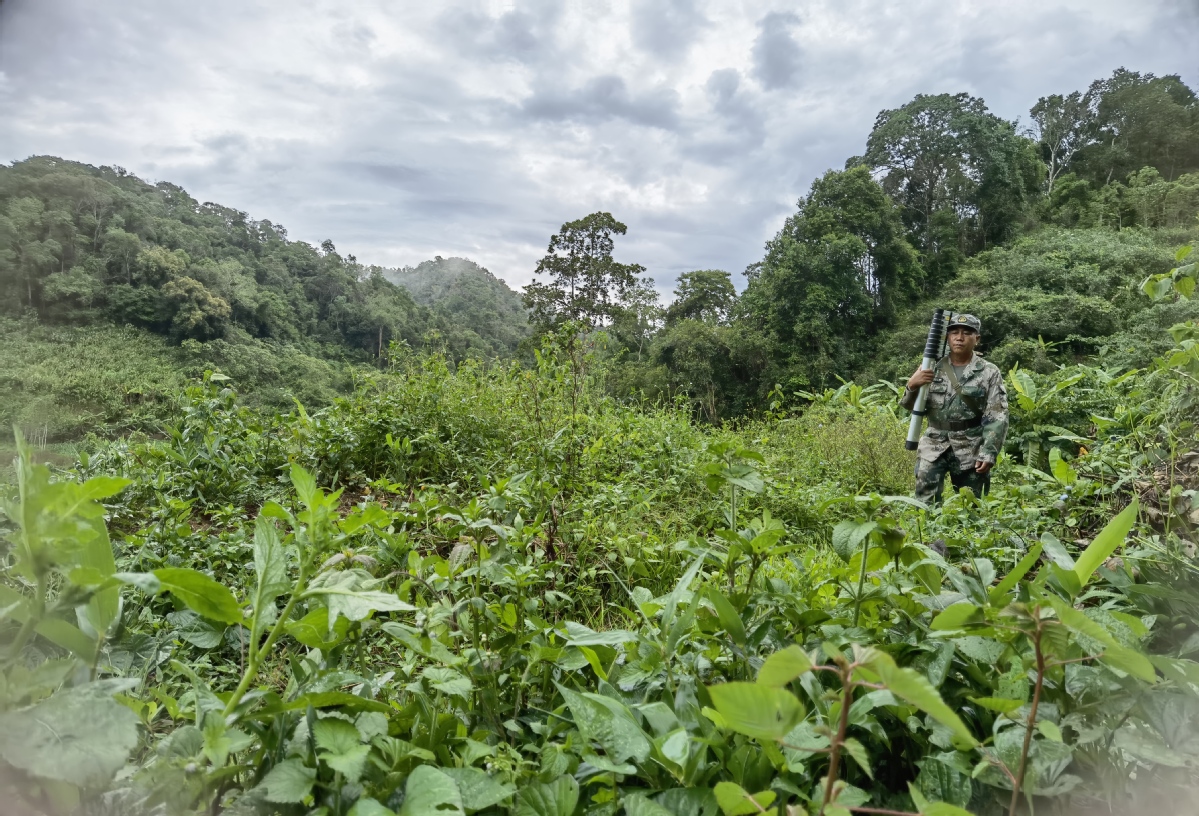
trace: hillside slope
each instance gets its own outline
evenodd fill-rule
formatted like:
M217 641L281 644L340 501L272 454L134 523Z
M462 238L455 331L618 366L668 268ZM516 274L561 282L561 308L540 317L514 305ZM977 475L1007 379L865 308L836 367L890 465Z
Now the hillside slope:
M529 332L526 313L521 296L484 268L466 258L437 256L416 266L382 270L386 279L406 289L417 303L429 309L441 319L443 338L454 356L478 355L486 357L511 355Z

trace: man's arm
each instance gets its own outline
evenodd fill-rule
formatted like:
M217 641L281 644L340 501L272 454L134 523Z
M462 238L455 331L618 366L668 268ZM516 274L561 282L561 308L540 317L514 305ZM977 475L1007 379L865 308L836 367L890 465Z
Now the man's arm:
M918 393L921 386L932 382L935 376L935 371L922 369L917 369L906 384L905 389L899 400L900 406L906 410L910 411L914 408Z
M1002 374L996 369L988 382L985 408L982 419L982 444L978 461L993 465L1002 449L1008 427L1008 404Z

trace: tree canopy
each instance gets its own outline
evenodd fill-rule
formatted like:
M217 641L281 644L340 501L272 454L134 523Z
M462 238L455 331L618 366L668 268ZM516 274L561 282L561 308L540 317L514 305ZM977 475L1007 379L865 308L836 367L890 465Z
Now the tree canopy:
M1014 125L990 113L982 99L961 94L919 95L901 108L879 112L862 161L878 175L884 189L899 206L914 246L919 250L930 280L938 283L951 276L964 257L1012 236L1023 210L1039 186L1040 171L1032 141L1018 134Z
M626 296L635 289L639 275L645 271L642 265L620 263L613 258L614 236L627 234L627 227L607 212L595 212L581 219L563 224L559 232L551 237L546 254L538 263L534 273L537 279L525 287L524 301L535 325L543 329L571 321L594 327L606 325L612 321Z

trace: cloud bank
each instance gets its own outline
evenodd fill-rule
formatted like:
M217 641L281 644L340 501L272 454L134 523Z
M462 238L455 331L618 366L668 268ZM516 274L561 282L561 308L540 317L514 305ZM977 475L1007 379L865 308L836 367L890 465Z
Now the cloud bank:
M664 292L684 270L718 267L737 273L755 260L815 177L861 151L878 110L900 106L917 93L966 92L982 96L999 115L1018 119L1041 95L1078 89L1120 66L1199 81L1192 54L1199 13L1194 0L1015 0L1002 4L969 0L738 2L675 0L469 0L430 3L372 1L356 3L210 0L204 4L145 0L8 0L0 4L0 161L47 153L95 164L118 164L147 179L178 182L195 195L286 225L292 237L317 243L326 238L368 264L410 265L435 255L471 257L514 286L526 284L550 236L563 222L606 209L630 227L618 244L619 259L644 264Z

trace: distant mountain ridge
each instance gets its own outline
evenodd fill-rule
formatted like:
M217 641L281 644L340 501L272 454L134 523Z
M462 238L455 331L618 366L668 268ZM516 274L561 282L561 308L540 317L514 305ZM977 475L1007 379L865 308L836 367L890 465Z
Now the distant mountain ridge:
M381 272L387 280L407 290L415 301L443 319L443 324L450 330L456 350L474 352L490 357L512 355L529 332L527 313L521 295L483 267L466 258L437 256L414 267L385 269Z

